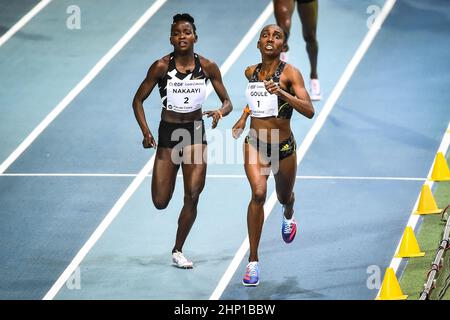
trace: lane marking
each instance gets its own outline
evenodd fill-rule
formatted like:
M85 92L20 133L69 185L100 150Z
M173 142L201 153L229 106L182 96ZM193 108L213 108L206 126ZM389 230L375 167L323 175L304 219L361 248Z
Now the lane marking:
M0 47L12 37L22 28L35 16L51 2L53 0L42 0L35 6L25 15L15 24L4 34L0 38Z
M440 145L436 153L442 152L445 156L447 152L450 145L450 121L444 134ZM420 192L415 203L411 212L411 214L406 226L411 226L414 231L419 221L419 219L423 216L419 215L413 214L417 209L420 198ZM391 261L389 267L393 268L394 272L397 273L403 258L397 258L393 257ZM434 160L427 175L428 179L425 182L430 188L431 191L434 184L434 181L430 180L432 171L434 167ZM398 251L400 247L401 241L402 239L400 238L399 242L394 252L394 256ZM378 292L377 297L380 295L381 289Z
M52 300L73 273L101 236L117 215L125 204L131 197L148 174L153 168L155 153L151 158L122 195L91 236L64 271L44 297L43 300ZM249 44L262 27L264 22L268 19L272 12L272 2L268 6L258 18L237 46L223 64L220 69L223 78L232 64L234 64L241 54ZM210 89L207 94L211 93Z
M109 226L125 204L129 198L139 186L146 177L146 173L150 171L154 163L153 161L149 161L139 174L133 181L112 208L99 225L68 266L53 285L43 298L43 300L52 300L55 296L75 271L78 266L90 250Z
M299 165L314 139L322 127L324 123L354 72L356 68L364 56L370 46L396 1L397 0L387 0L382 10L375 20L344 72L338 81L330 96L326 102L322 110L297 151L297 165ZM209 299L212 300L218 300L221 296L240 264L249 248L248 235L236 253L232 261L223 275ZM277 200L276 192L274 190L264 205L265 218L264 222L270 214Z
M2 173L4 174L0 174L0 176L11 177L113 177L111 178L118 177L136 177L139 175L137 174L115 174L95 173Z
M2 173L4 174L0 174L0 176L11 177L135 177L139 174L117 174L85 173Z
M88 173L3 173L5 174L0 174L0 176L11 177L109 177L113 178L126 177L136 177L140 174L126 174ZM309 176L297 175L295 179L312 180L376 180L399 181L426 181L428 178L410 177L373 177L351 176ZM207 174L205 178L243 179L247 179L246 175L220 174ZM177 177L182 179L183 175L182 174L178 174ZM146 174L146 177L152 177L152 174ZM272 173L269 178L273 179Z
M427 178L409 177L369 177L347 176L296 176L297 179L314 180L368 180L376 180L397 181L425 181L426 179Z
M157 0L136 22L116 44L106 53L88 73L43 120L8 157L0 166L0 174L6 171L9 166L16 160L53 121L75 98L103 69L114 57L134 36L144 25L159 9L167 0Z
M222 73L223 74L227 73L231 67L236 61L253 39L261 30L264 25L265 21L269 19L273 12L273 6L271 2L270 2L260 15L252 26L229 56L224 62L220 68ZM211 82L207 86L207 96L211 93L213 89Z

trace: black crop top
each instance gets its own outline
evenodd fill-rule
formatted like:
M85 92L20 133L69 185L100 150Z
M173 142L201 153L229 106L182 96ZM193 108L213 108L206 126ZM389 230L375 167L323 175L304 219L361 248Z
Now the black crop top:
M168 68L168 70L166 74L158 83L159 90L163 107L163 108L167 108L167 83L169 79L190 80L205 79L205 83L207 83L208 79L205 74L201 66L200 60L199 56L195 53L194 54L195 63L195 67L193 71L188 73L183 73L179 72L176 68L174 53L170 53L170 58Z
M278 97L278 114L277 118L286 119L290 119L292 116L293 111L293 107L287 102ZM277 69L272 77L272 81L279 83L280 79L280 77L283 71L286 64L285 62L281 61ZM249 82L260 82L259 78L259 74L261 70L262 65L261 63L257 65Z

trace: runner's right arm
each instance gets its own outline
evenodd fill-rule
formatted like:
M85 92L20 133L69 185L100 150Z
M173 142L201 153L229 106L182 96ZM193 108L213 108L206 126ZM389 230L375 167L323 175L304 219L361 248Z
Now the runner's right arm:
M154 62L149 69L146 77L141 84L138 89L135 95L132 103L134 114L138 123L140 127L144 138L142 143L144 148L156 148L156 141L151 133L147 123L144 110L143 103L151 93L155 86L158 82L164 75L168 68L168 64L163 58Z

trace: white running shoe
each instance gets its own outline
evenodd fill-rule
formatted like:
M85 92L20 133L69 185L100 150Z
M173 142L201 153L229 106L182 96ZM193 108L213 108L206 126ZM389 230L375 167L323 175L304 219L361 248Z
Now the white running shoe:
M173 253L172 254L172 259L173 263L176 267L185 269L189 269L193 268L193 262L188 260L183 254L182 252L177 251Z
M310 97L312 101L317 101L321 100L322 96L321 97L320 82L318 79L311 79L310 82Z
M257 260L252 262L248 263L244 277L241 283L245 286L258 286L259 284L259 269Z
M280 60L286 63L288 62L288 58L289 56L288 52L281 52L280 56Z

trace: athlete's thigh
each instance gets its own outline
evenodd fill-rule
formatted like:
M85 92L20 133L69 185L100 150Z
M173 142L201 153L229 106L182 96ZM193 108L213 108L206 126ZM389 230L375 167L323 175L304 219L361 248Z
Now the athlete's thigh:
M169 148L158 148L156 152L155 160L153 169L152 180L152 197L164 200L170 198L173 192L175 186L177 173L180 165L174 163L171 155L173 150Z
M270 172L270 164L262 157L257 149L252 145L244 142L244 168L248 179L251 186L252 191L254 194L257 190L261 191L262 190L266 191L267 185L267 180L269 176Z
M317 27L318 13L318 0L305 3L299 3L297 7L298 12L302 25L303 30L303 34L313 33L315 35Z

